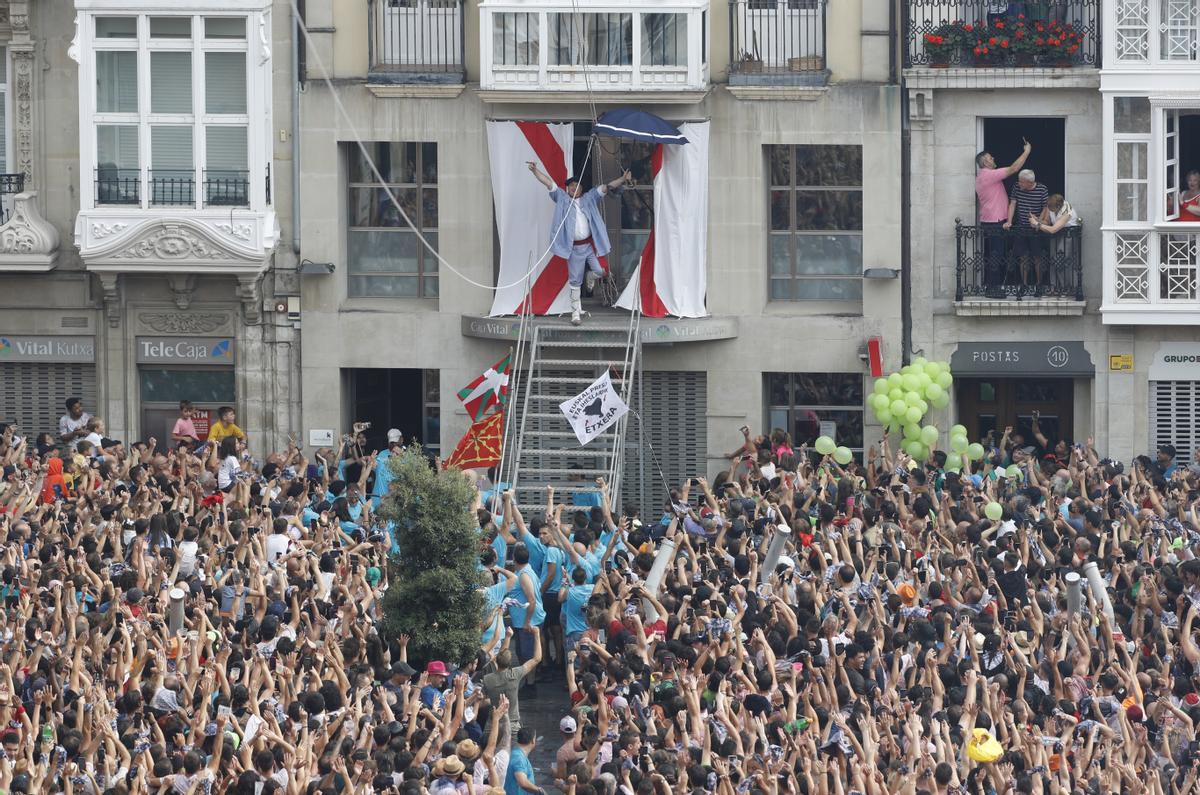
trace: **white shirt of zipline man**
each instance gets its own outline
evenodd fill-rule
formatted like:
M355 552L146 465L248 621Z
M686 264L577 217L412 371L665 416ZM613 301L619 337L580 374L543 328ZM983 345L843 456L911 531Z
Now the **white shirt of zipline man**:
M582 444L588 443L628 412L628 407L614 389L611 380L610 374L606 371L580 394L561 403L560 407Z

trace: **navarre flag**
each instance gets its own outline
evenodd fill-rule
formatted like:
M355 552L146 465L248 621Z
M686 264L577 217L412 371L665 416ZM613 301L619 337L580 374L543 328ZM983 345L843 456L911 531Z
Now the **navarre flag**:
M444 463L445 468L455 467L460 469L475 468L487 469L500 463L504 424L504 411L498 411L482 419L474 422L460 441L452 454Z
M511 368L511 353L486 371L457 393L472 420L480 420L493 407L503 407L507 401Z
M567 266L565 259L550 254L549 247L553 232L554 204L544 186L529 172L526 163L531 160L561 188L572 172L574 129L573 124L517 121L488 121L487 127L491 180L500 253L499 273L490 316L521 314L527 307L532 315L559 314L570 311Z
M705 304L707 239L709 122L679 124L689 143L681 145L657 145L650 160L653 182L653 227L641 255L638 266L616 304L620 308L640 310L646 317L703 317L708 315Z
M581 444L586 445L627 413L629 408L616 392L612 384L609 372L607 370L580 394L561 403L560 407L578 438Z

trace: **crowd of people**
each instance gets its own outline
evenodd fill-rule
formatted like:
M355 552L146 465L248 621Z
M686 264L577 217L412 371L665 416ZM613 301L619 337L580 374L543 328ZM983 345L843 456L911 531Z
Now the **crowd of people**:
M230 410L217 441L177 423L170 444L109 440L72 404L56 436L0 428L0 527L7 538L0 578L5 614L0 675L0 790L4 793L402 793L406 795L517 795L555 788L571 795L989 793L1187 793L1199 791L1196 727L1200 720L1200 518L1200 461L1182 461L1168 446L1123 466L1092 447L1007 431L982 460L948 472L941 450L915 462L886 437L845 467L791 440L783 429L755 437L747 427L723 471L672 487L660 511L617 510L602 479L592 494L563 501L548 487L544 507L521 506L474 473L479 533L480 643L473 660L408 659L409 638L383 632L382 606L395 539L375 516L403 442L397 429L377 452L358 434L310 459L294 445L260 459ZM520 702L537 687L539 704L561 703L557 737L539 736ZM553 749L553 766L533 764Z

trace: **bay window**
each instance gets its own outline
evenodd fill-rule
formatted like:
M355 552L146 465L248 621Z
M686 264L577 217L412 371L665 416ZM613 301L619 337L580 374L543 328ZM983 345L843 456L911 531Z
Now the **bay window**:
M270 150L269 53L251 33L252 20L263 21L257 15L195 12L186 14L86 14L80 20L81 70L84 74L82 161L94 174L94 191L84 199L94 206L221 208L263 208L269 201L267 156Z

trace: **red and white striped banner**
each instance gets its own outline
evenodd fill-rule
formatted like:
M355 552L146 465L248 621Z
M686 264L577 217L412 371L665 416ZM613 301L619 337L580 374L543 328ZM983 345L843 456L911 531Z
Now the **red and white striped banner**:
M523 311L527 284L523 277L532 267L533 271L528 281L532 314L540 315L570 312L566 261L548 253L553 227L554 204L544 186L529 172L526 163L532 160L561 187L570 174L573 152L573 124L489 121L487 125L493 195L500 247L500 269L490 316L518 314Z
M706 283L708 164L709 122L680 124L679 130L690 142L684 145L657 145L652 160L652 172L654 183L654 227L647 241L638 266L616 305L628 309L640 308L647 317L703 317L708 315L705 305Z

